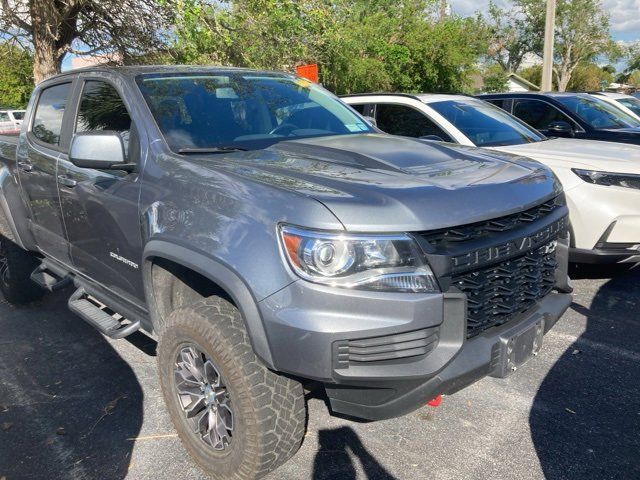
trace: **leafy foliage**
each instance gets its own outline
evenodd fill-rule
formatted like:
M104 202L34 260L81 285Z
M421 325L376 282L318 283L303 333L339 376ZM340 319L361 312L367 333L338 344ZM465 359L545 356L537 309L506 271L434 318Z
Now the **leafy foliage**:
M574 71L579 65L590 62L600 55L605 55L614 59L621 53L611 38L608 14L604 11L600 0L558 0L556 12L555 44L554 53L555 60L554 71L559 91L566 91ZM526 21L531 27L531 33L539 38L543 38L546 0L514 0L515 5L520 8ZM542 44L538 42L535 52L542 56Z
M541 38L538 34L538 24L526 18L514 9L502 10L494 3L490 1L488 12L485 20L490 38L488 56L508 73L517 72L525 56L530 53L542 49ZM541 19L536 19L537 23Z
M582 63L577 66L572 75L569 83L567 89L571 91L598 91L602 89L602 82L606 82L607 85L614 81L614 77L610 71L610 70L605 67L600 67L593 63Z
M32 65L32 57L29 52L19 47L8 42L2 42L0 45L0 107L21 108L25 107L28 101L33 88Z
M483 82L484 80L484 87L483 91L486 93L494 93L507 91L508 87L508 76L502 66L496 64L489 67L484 73Z
M487 41L483 23L477 19L452 17L438 18L439 1L433 0L411 0L404 2L389 0L243 0L220 2L201 0L181 0L173 49L175 62L194 63L222 63L248 67L291 71L298 64L319 63L322 84L339 94L362 91L457 91L466 90L478 56L487 49Z

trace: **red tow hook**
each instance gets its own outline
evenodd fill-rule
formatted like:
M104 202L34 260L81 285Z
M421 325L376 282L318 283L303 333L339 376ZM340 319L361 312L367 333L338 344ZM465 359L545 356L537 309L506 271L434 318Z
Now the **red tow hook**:
M427 401L427 405L433 407L437 407L441 405L442 401L442 395L440 394L428 402Z

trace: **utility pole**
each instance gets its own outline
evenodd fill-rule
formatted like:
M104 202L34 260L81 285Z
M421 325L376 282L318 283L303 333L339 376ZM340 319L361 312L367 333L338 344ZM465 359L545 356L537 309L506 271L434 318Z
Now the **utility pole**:
M555 24L556 0L547 0L546 16L545 21L545 31L543 57L543 65L541 87L541 91L552 91L552 85L553 62L554 54L554 34Z

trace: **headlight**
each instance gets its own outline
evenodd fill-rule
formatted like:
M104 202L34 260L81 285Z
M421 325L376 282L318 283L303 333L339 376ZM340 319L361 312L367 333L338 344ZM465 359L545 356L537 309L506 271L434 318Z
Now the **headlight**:
M297 275L308 281L339 287L381 291L412 292L438 292L439 288L431 270L422 259L422 254L414 239L404 234L384 235L353 234L334 232L319 232L291 226L280 226L280 234L284 252L290 265Z
M586 182L599 185L608 186L616 186L628 188L640 189L640 175L636 174L613 173L589 170L572 169L573 172Z

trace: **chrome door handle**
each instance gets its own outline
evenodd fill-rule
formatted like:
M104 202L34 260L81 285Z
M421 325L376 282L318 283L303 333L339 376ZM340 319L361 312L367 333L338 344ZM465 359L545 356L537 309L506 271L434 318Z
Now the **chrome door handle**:
M64 175L59 175L58 178L58 183L61 185L72 188L76 186L77 185L77 181L70 178Z
M31 163L27 162L18 162L18 164L19 168L25 172L30 172L33 170L33 166Z

